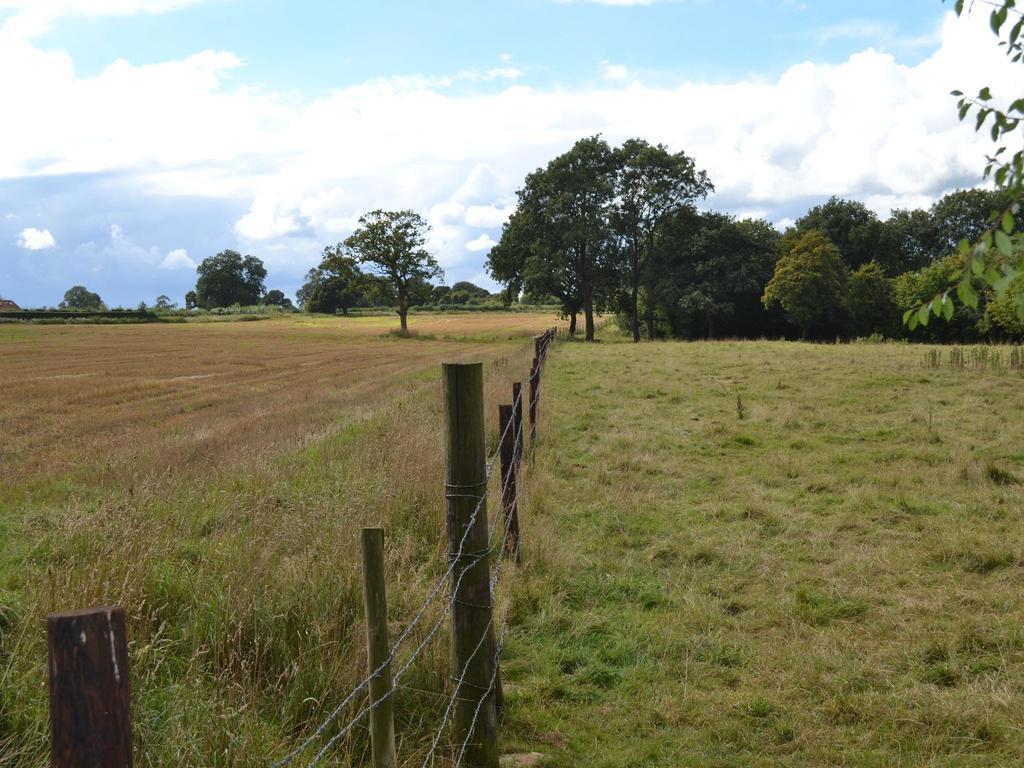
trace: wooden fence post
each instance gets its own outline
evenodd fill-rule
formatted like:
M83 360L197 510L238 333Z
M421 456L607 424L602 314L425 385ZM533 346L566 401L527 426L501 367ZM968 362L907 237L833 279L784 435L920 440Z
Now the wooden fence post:
M523 417L522 386L520 382L513 382L512 387L513 417L514 421L512 430L514 438L514 458L517 469L522 464L523 450Z
M530 426L530 440L531 450L535 449L536 441L537 398L538 393L539 373L539 362L538 358L534 358L531 367L529 381L529 400L528 411Z
M365 611L368 661L370 704L370 730L373 768L397 768L393 715L392 680L389 659L390 655L384 565L384 532L382 528L363 528L361 537L363 566L364 603Z
M130 709L130 687L124 610L119 607L102 607L48 616L49 685L52 753L51 768L130 768L132 764L132 739Z
M482 363L443 364L445 411L446 481L448 556L455 566L452 570L452 662L456 685L455 727L458 744L467 743L463 764L473 768L498 768L496 699L495 692L495 649L488 551L489 544L486 503L487 491L483 375Z
M507 530L507 536L503 535L506 553L514 556L516 563L520 562L519 542L520 538L517 498L517 475L515 463L514 435L514 411L512 405L499 405L499 427L503 436L500 446L501 480L502 494L501 493L502 518Z

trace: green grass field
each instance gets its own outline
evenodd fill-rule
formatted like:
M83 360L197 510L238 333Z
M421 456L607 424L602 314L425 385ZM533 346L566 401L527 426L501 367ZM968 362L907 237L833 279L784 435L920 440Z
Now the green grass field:
M503 667L511 709L504 735L521 751L543 751L556 766L1017 766L1024 763L1024 528L1020 484L1024 479L1024 422L1005 406L1022 387L1020 374L923 369L921 347L902 345L812 345L793 343L669 343L634 346L610 335L600 345L561 344L549 365L544 438L524 529L524 580L516 592L516 631Z

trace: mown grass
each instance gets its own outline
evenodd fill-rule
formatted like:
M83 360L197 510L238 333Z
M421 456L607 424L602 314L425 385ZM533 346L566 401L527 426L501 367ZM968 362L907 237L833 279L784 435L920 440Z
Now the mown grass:
M263 766L288 751L318 724L365 674L358 531L364 524L386 527L390 609L394 635L408 622L445 566L439 363L444 359L484 358L490 442L496 438L497 402L509 400L511 380L525 378L533 346L516 334L527 324L554 320L517 317L505 342L387 341L366 328L346 340L344 323L319 322L306 330L290 321L257 324L243 332L216 326L49 328L18 329L8 340L43 371L59 368L66 352L88 360L84 346L99 338L105 351L100 370L120 364L113 332L152 340L149 352L130 359L143 379L168 364L160 332L174 334L173 348L192 355L194 364L223 365L223 350L234 350L231 365L259 364L273 348L319 367L316 375L237 380L234 392L201 408L198 428L231 434L231 419L238 420L233 451L198 446L203 459L166 465L161 418L152 430L131 430L132 450L118 455L118 472L102 474L76 472L80 462L104 461L103 448L82 454L78 441L52 445L19 420L18 446L54 452L72 471L51 472L12 456L0 498L0 765L39 766L49 764L44 617L48 612L113 603L127 608L137 761L142 766ZM398 729L404 761L420 760L442 712L448 689L447 634L443 629L413 666L398 693ZM250 421L270 406L251 402L261 394L290 412L301 428L260 438ZM118 396L120 382L106 378L74 412L83 423ZM331 754L329 765L362 765L366 756L366 732L360 728ZM46 359L26 355L23 346L55 332L62 334ZM352 362L371 362L372 380L358 381L347 375ZM439 603L411 640L418 644L440 609ZM475 318L463 317L462 334L476 333ZM303 336L303 332L332 339L328 348ZM498 332L489 316L480 324L487 335ZM123 404L135 417L138 404L130 397ZM291 380L297 391L277 394Z
M1024 477L1024 421L1012 405L1024 379L1014 372L921 369L919 347L903 345L813 345L794 343L664 343L633 346L608 331L599 345L561 344L548 367L541 451L523 524L524 565L515 597L515 631L503 665L509 714L503 734L506 748L547 753L553 766L1015 766L1024 763L1024 512L1017 478Z

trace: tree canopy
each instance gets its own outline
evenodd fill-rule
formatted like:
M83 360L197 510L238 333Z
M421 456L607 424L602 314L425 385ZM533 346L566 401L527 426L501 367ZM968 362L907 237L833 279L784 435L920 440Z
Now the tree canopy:
M235 304L246 305L254 305L260 302L265 292L264 282L267 272L261 260L249 255L244 257L235 250L226 250L203 260L197 268L198 279L195 290L197 306L207 309L230 306Z
M360 264L368 266L371 271L385 279L396 296L402 332L408 332L407 316L410 306L430 295L431 287L428 282L431 278L443 276L443 271L435 259L425 248L429 225L420 215L412 211L385 211L378 209L359 218L359 228L343 242L344 252Z
M91 291L81 285L76 285L66 291L62 300L59 305L60 309L76 310L81 311L102 311L107 309L99 294Z
M810 230L796 237L778 260L773 274L764 291L763 302L767 309L777 303L784 311L788 320L800 328L806 338L814 330L818 335L842 332L845 316L848 269L838 248L820 231Z
M651 295L657 280L650 266L657 240L668 219L683 209L692 209L696 200L704 197L714 189L706 173L697 169L694 161L683 152L671 153L663 144L652 145L642 139L630 139L613 152L615 201L612 207L611 222L617 239L627 299L626 303L630 318L630 328L635 342L640 341L639 295L642 284ZM654 338L653 322L648 322L648 338Z

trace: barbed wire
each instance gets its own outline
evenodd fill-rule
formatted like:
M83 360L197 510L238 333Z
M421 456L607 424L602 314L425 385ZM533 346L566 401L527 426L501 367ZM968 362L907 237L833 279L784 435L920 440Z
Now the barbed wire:
M345 709L397 656L398 650L411 634L448 581L457 564L466 559L465 544L479 514L487 499L488 493L486 489L480 494L458 494L446 493L446 498L459 497L477 498L477 503L470 516L456 552L449 555L449 566L436 582L431 592L418 610L414 618L395 642L387 658L358 684L311 734L290 753L272 764L271 768L286 768L330 727L341 715ZM452 590L452 596L445 606L440 616L426 636L414 650L394 678L392 687L387 694L371 704L363 707L348 724L342 728L329 740L308 765L315 766L339 740L347 734L359 721L393 694L396 689L398 680L438 632L445 618L454 605L454 598L465 574L470 568L490 553L489 549L477 554L475 559L460 573ZM492 467L500 452L500 447L512 425L512 420L508 421L499 439L498 447L487 463L488 468ZM500 496L504 496L511 479L511 472L504 480ZM520 443L518 434L514 444L515 451ZM515 404L521 402L521 393Z
M401 678L410 667L419 654L429 643L438 632L449 612L453 609L458 592L465 575L477 562L491 552L489 548L478 555L477 559L460 572L451 591L451 597L427 635L410 655L403 665L393 677L392 688L377 701L363 707L340 731L329 740L307 766L315 766L332 748L342 738L364 717L393 695ZM458 562L463 555L457 554L452 559L453 563ZM506 478L502 493L507 489L510 478ZM467 526L467 534L473 523L472 519ZM460 546L460 553L465 541L465 534ZM475 657L475 649L469 660ZM375 675L384 667L381 665Z
M485 480L477 486L484 488L480 494L452 493L446 483L446 498L474 498L478 501L470 516L455 553L449 553L449 566L439 578L411 621L393 645L386 659L357 685L313 732L286 756L271 764L271 768L286 768L324 734L327 729L340 718L341 714L397 656L399 650L422 620L430 606L442 591L458 564L466 560L465 544L488 497L487 487L503 443L513 425L517 425L513 445L513 456L521 449L523 432L521 419L512 418L507 421L500 435L495 450L485 463ZM481 552L468 554L472 560L458 575L440 616L395 675L390 690L378 700L362 707L352 719L327 741L308 765L311 768L319 763L340 739L346 735L368 714L394 695L400 679L435 636L454 605L463 578L470 569L492 552L493 539L489 535L487 548ZM445 712L438 734L443 733L458 693L465 681L465 675L471 661L476 657L493 624L493 612L479 642L467 661ZM467 739L462 746L464 751L484 700L493 688L507 624L508 612L507 607L503 618L502 640L496 646L494 670L490 684L478 704ZM512 516L506 515L501 547L490 584L491 600L503 561L501 555L507 542ZM512 469L503 479L495 517L503 511L505 494L515 473ZM536 376L547 357L547 342L530 377ZM513 412L517 413L522 400L521 388L513 402ZM439 739L438 735L426 757L424 767L435 752ZM539 401L539 388L535 388L531 408Z
M436 732L430 748L424 758L421 768L427 768L436 751L462 687L465 682L465 677L472 662L488 637L494 621L493 609L487 623L482 630L480 640L464 664L458 680L446 707L440 726ZM473 734L483 703L492 691L497 678L499 661L504 642L504 627L501 642L496 644L491 678L487 688L480 696L456 763L458 764ZM504 558L499 558L495 564L494 571L489 580L489 588L493 605L493 595L502 570ZM506 518L500 551L504 551L511 527L511 516ZM506 607L503 621L507 622L508 608Z

